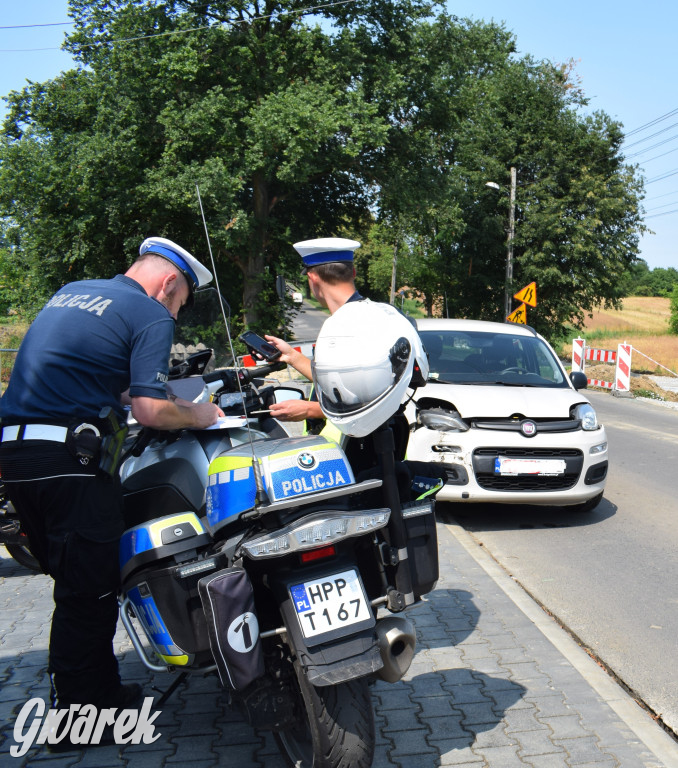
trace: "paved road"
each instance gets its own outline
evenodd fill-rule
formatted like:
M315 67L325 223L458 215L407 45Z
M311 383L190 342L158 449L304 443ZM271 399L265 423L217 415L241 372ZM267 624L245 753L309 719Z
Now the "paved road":
M454 516L524 587L560 619L678 734L678 665L666 661L675 658L678 633L678 527L676 523L676 468L678 464L678 411L665 409L654 403L612 397L606 393L591 393L591 399L608 431L611 463L604 500L591 515L575 515L553 508L456 505Z
M417 627L418 650L408 674L397 684L376 683L372 690L378 730L374 768L616 768L675 768L678 764L678 747L496 564L461 528L438 524L441 576L436 589L409 612ZM214 678L189 678L164 705L156 724L161 737L150 745L101 747L54 756L35 746L22 758L11 758L7 752L14 741L12 729L18 713L30 698L48 696L45 672L52 585L46 576L29 574L3 554L0 558L0 684L0 765L9 767L156 768L284 768L270 735L258 735L230 709ZM143 683L148 694L169 684L169 676L149 673L137 661L125 636L120 631L115 639L124 679Z
M316 338L324 322L329 315L326 311L314 307L304 300L302 307L293 322L293 331L296 339L300 341L314 341Z

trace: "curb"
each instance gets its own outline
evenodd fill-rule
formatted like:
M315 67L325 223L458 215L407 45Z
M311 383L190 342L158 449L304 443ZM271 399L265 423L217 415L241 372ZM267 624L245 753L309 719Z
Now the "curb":
M481 547L458 523L444 523L444 525L466 551L516 606L540 631L546 638L572 665L586 681L659 760L668 766L678 766L678 745L646 711L598 665L567 631L560 626L490 555L485 548Z

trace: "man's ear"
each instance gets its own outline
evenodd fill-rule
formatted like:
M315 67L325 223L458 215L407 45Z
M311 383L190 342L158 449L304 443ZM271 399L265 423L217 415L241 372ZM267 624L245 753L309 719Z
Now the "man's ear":
M177 275L174 273L169 273L163 278L162 287L163 292L167 296L171 296L177 288Z

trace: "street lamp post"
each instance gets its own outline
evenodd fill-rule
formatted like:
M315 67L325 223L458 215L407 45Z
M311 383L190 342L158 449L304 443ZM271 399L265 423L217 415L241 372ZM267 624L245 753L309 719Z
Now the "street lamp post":
M509 224L507 238L507 247L505 277L505 318L511 314L512 294L513 264L513 248L515 232L515 204L517 180L516 168L512 166L510 170L509 211ZM494 182L486 182L486 186L499 190L500 186Z

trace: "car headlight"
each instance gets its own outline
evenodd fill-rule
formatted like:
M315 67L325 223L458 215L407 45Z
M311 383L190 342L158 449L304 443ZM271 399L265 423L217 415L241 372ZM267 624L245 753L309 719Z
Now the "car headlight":
M429 429L445 432L464 432L469 430L469 426L467 425L456 411L448 411L438 408L419 411L418 422Z
M581 421L582 430L589 431L597 430L599 426L596 413L593 407L588 403L583 403L576 406L573 410L573 418Z

